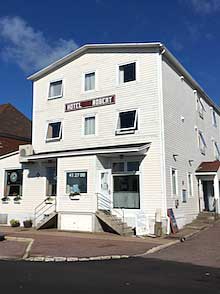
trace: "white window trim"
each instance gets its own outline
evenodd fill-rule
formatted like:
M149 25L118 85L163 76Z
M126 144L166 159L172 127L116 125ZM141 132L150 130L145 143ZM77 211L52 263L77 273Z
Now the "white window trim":
M133 134L137 131L139 131L139 121L140 123L139 109L124 109L126 110L121 110L117 111L116 125L115 130L116 135L125 134ZM134 127L119 129L118 130L118 126L119 114L123 112L129 112L132 111L136 111L135 119L134 123ZM136 128L137 125L137 130Z
M205 109L203 102L203 99L202 98L198 96L197 100L198 98L198 108L199 116L203 119L204 119L204 115Z
M202 155L205 155L206 154L206 150L207 146L204 134L201 130L198 130L198 146L200 151ZM201 148L200 143L200 141L201 139L204 144L204 148Z
M59 78L61 79L52 80L49 82L48 89L48 93L47 98L48 96L47 100L51 100L59 98L62 98L64 93L64 80L63 78ZM50 89L50 85L53 83L57 82L61 81L62 81L61 94L56 96L53 96L49 97Z
M190 198L194 197L194 186L193 177L193 173L191 172L187 172L187 180L188 194L189 199ZM191 187L192 195L190 195L190 189L189 174L191 178Z
M220 151L219 144L215 141L213 141L214 151L214 156L216 160L220 160Z
M5 190L7 183L7 179L6 172L8 172L10 170L22 170L22 184L21 195L17 195L22 197L24 194L23 195L24 191L24 168L22 168L22 166L20 167L13 167L3 168L4 177L3 180L4 187L3 194L2 192L3 197L15 197L10 195L7 196L5 192Z
M116 85L119 86L123 86L128 85L132 83L136 83L139 82L139 64L138 60L129 60L129 61L121 63L118 63L116 66ZM124 82L120 83L120 79L119 68L121 66L127 65L132 63L135 63L136 77L136 79L132 81L128 82Z
M87 138L96 137L98 134L98 114L96 113L86 113L88 114L84 114L82 117L82 127L81 136L85 138ZM85 119L90 117L95 117L95 134L91 134L87 135L85 133Z
M96 92L98 89L98 71L96 70L91 70L89 71L83 72L82 77L82 93L84 94ZM86 92L85 87L85 76L88 74L92 74L90 73L95 73L95 87L94 89L88 90Z
M170 169L170 178L171 182L170 180L171 186L171 198L178 197L179 195L178 179L178 170L176 168L172 167ZM172 170L175 170L176 180L176 194L173 194L173 183Z
M62 133L62 137L63 139L63 124L62 120L57 120L59 119L55 120L47 121L47 124L45 137L45 139L46 137L45 142L50 142L59 141L63 140L61 139L61 135ZM53 123L57 123L59 122L61 123L60 128L59 137L53 138L47 138L47 135L49 124Z
M64 194L65 196L69 196L68 192L67 194L66 192L67 188L66 190L67 186L67 173L81 173L86 172L87 174L87 193L80 193L80 195L87 195L89 194L88 189L89 191L88 187L89 189L89 174L88 170L84 169L86 170L80 169L81 170L75 169L71 169L73 170L66 170L64 171L65 177L65 183L64 190L65 188Z
M217 116L216 112L213 107L210 107L211 111L212 120L212 124L216 129L217 127Z

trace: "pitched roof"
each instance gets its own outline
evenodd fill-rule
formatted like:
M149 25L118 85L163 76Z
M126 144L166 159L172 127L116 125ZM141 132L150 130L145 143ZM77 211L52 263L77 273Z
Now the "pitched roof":
M31 121L23 114L13 106L9 103L8 104L4 104L0 105L0 134L6 136L20 138L24 138L31 139Z
M217 172L219 170L220 166L220 161L213 161L211 162L202 162L198 168L197 168L196 172L198 173L202 172L200 173L205 172Z

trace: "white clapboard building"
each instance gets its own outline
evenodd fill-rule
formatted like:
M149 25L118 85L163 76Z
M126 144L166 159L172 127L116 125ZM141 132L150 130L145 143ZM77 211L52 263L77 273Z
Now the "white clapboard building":
M32 218L37 229L46 227L56 219L58 230L91 231L111 230L119 233L130 234L134 231L138 234L154 233L155 221L162 222L163 232L169 232L169 220L167 216L167 210L172 207L179 228L190 222L203 210L219 212L220 148L220 109L162 43L140 43L136 44L108 44L86 45L27 78L33 82L33 122L32 145L20 146L20 151L0 157L0 224L8 224L12 218L21 221Z

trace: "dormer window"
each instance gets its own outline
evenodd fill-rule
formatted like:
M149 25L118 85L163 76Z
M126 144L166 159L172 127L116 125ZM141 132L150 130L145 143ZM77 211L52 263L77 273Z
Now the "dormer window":
M63 92L62 85L62 80L58 80L60 81L55 81L50 83L49 89L49 93L48 98L49 99L59 98L62 97Z
M134 133L137 128L138 123L137 122L138 117L137 110L132 110L128 111L120 112L118 115L117 125L116 134L123 134Z
M54 141L61 140L62 136L62 125L60 121L58 122L52 122L48 123L47 133L46 140L47 141Z

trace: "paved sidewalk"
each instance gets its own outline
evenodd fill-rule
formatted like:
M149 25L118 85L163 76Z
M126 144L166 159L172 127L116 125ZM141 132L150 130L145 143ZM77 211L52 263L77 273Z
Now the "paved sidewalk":
M111 234L103 233L97 234L83 233L61 232L54 230L46 230L38 231L31 229L26 231L22 228L0 227L0 232L4 233L8 236L14 237L33 238L34 240L29 256L35 257L33 256L77 257L81 258L82 257L108 256L117 255L129 255L127 256L142 254L154 247L169 243L170 240L163 239L156 238L158 239L148 238L144 239L135 237L123 237ZM16 247L22 246L18 241ZM0 256L2 255L0 246Z
M155 258L165 260L180 262L189 263L197 265L205 266L214 267L220 268L220 222L216 222L213 226L201 231L197 234L183 242L179 243L174 246L171 246L159 252L147 255L148 258Z
M6 240L0 242L0 259L8 259L6 258L15 259L20 259L24 256L26 248L28 244L29 243L24 242L10 241Z

